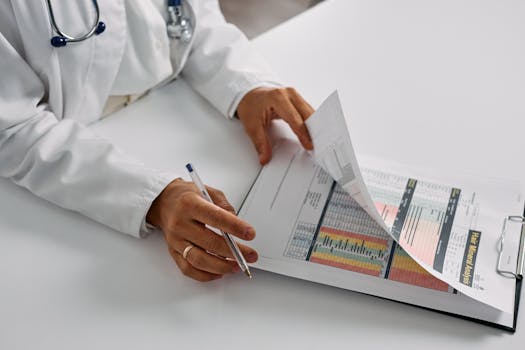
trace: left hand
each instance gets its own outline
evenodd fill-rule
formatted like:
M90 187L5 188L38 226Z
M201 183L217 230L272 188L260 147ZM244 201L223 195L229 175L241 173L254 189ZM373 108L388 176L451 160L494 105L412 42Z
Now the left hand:
M251 139L257 151L261 165L264 165L270 161L272 149L268 133L268 129L273 119L282 119L287 122L305 149L309 150L313 150L313 144L305 124L305 120L315 111L302 97L294 88L269 88L261 87L250 91L243 98L239 104L237 110L237 114L247 133Z

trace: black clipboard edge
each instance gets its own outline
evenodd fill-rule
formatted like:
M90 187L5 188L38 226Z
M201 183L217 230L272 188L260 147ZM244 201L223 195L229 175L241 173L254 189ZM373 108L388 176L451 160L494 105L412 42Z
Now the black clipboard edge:
M416 305L392 299L376 296L371 294L363 293L358 292L358 293L368 295L402 304L427 310L446 315L473 322L487 326L507 331L511 333L515 333L517 325L517 319L518 315L521 292L522 286L522 279L516 279L515 304L513 320L513 326L509 327L496 323L475 318L471 317L440 310L435 309L428 307Z
M424 306L412 304L408 302L401 301L368 293L356 291L351 289L348 289L306 279L268 270L258 268L259 270L279 275L287 278L300 280L330 288L335 288L340 289L346 292L354 293L388 301L433 312L484 325L493 328L504 330L513 334L516 330L518 313L522 286L522 279L516 279L515 300L515 306L513 320L513 326L511 327L505 326L497 323L463 315L436 309Z

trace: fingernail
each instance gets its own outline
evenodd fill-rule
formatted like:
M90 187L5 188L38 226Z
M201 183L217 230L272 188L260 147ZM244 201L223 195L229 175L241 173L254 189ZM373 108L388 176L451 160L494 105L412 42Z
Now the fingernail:
M311 140L307 137L302 137L301 140L303 144L304 146L305 144L305 148L310 150L313 149L313 144Z
M246 258L249 262L253 262L257 261L258 257L258 254L254 252L247 254Z
M310 137L309 139L308 137L308 142L309 146L313 149L313 145L314 147L313 142Z
M232 270L233 273L237 273L241 271L239 265L238 267L237 265L233 267Z
M246 239L250 240L254 238L256 234L254 228L250 227L248 227L245 231L245 235Z

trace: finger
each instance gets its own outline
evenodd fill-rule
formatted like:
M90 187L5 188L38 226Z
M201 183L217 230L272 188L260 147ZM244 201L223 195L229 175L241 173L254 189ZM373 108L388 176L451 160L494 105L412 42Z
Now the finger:
M235 215L214 204L207 201L203 198L199 196L192 196L195 202L191 207L194 209L191 213L194 220L229 233L245 240L252 240L255 236L255 231L253 227Z
M206 186L207 189L214 204L231 213L235 214L235 210L233 207L226 198L225 194L221 191L212 187L208 186Z
M297 136L304 148L309 150L313 149L313 145L310 136L303 119L295 107L289 99L284 97L279 97L278 102L274 107L276 113L284 120L289 124L292 130Z
M261 123L260 123L246 131L252 142L255 147L259 157L259 161L261 165L265 165L270 161L271 157L271 145L269 137L268 138L266 127Z
M290 99L293 105L294 105L301 115L302 119L305 121L313 114L315 110L313 108L295 89L291 88L290 87L289 92Z
M258 258L258 254L256 250L245 245L237 242L237 244L242 254L248 263L253 263L257 262Z
M207 282L222 278L222 275L218 275L199 270L194 267L181 256L178 252L171 248L169 248L170 254L183 274L186 276L201 282Z
M198 246L206 251L224 258L235 259L223 236L219 235L205 227L204 225L195 223L188 227L188 228L182 235L186 240ZM255 250L245 245L238 243L241 252L247 261L251 263L257 261L258 255ZM174 247L176 240L170 239L168 243Z
M235 262L225 260L213 255L211 255L197 246L193 246L186 254L186 260L194 267L199 270L214 274L221 275L228 273L238 272L239 268ZM171 246L182 255L186 247L194 245L189 242L184 240L178 240Z

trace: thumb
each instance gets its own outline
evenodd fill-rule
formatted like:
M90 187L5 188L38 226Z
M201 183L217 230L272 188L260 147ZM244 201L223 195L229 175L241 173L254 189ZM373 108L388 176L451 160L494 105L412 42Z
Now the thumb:
M248 132L248 134L252 141L255 147L259 157L259 161L261 165L265 165L270 161L271 157L271 152L272 152L270 140L268 136L267 131L262 124Z

